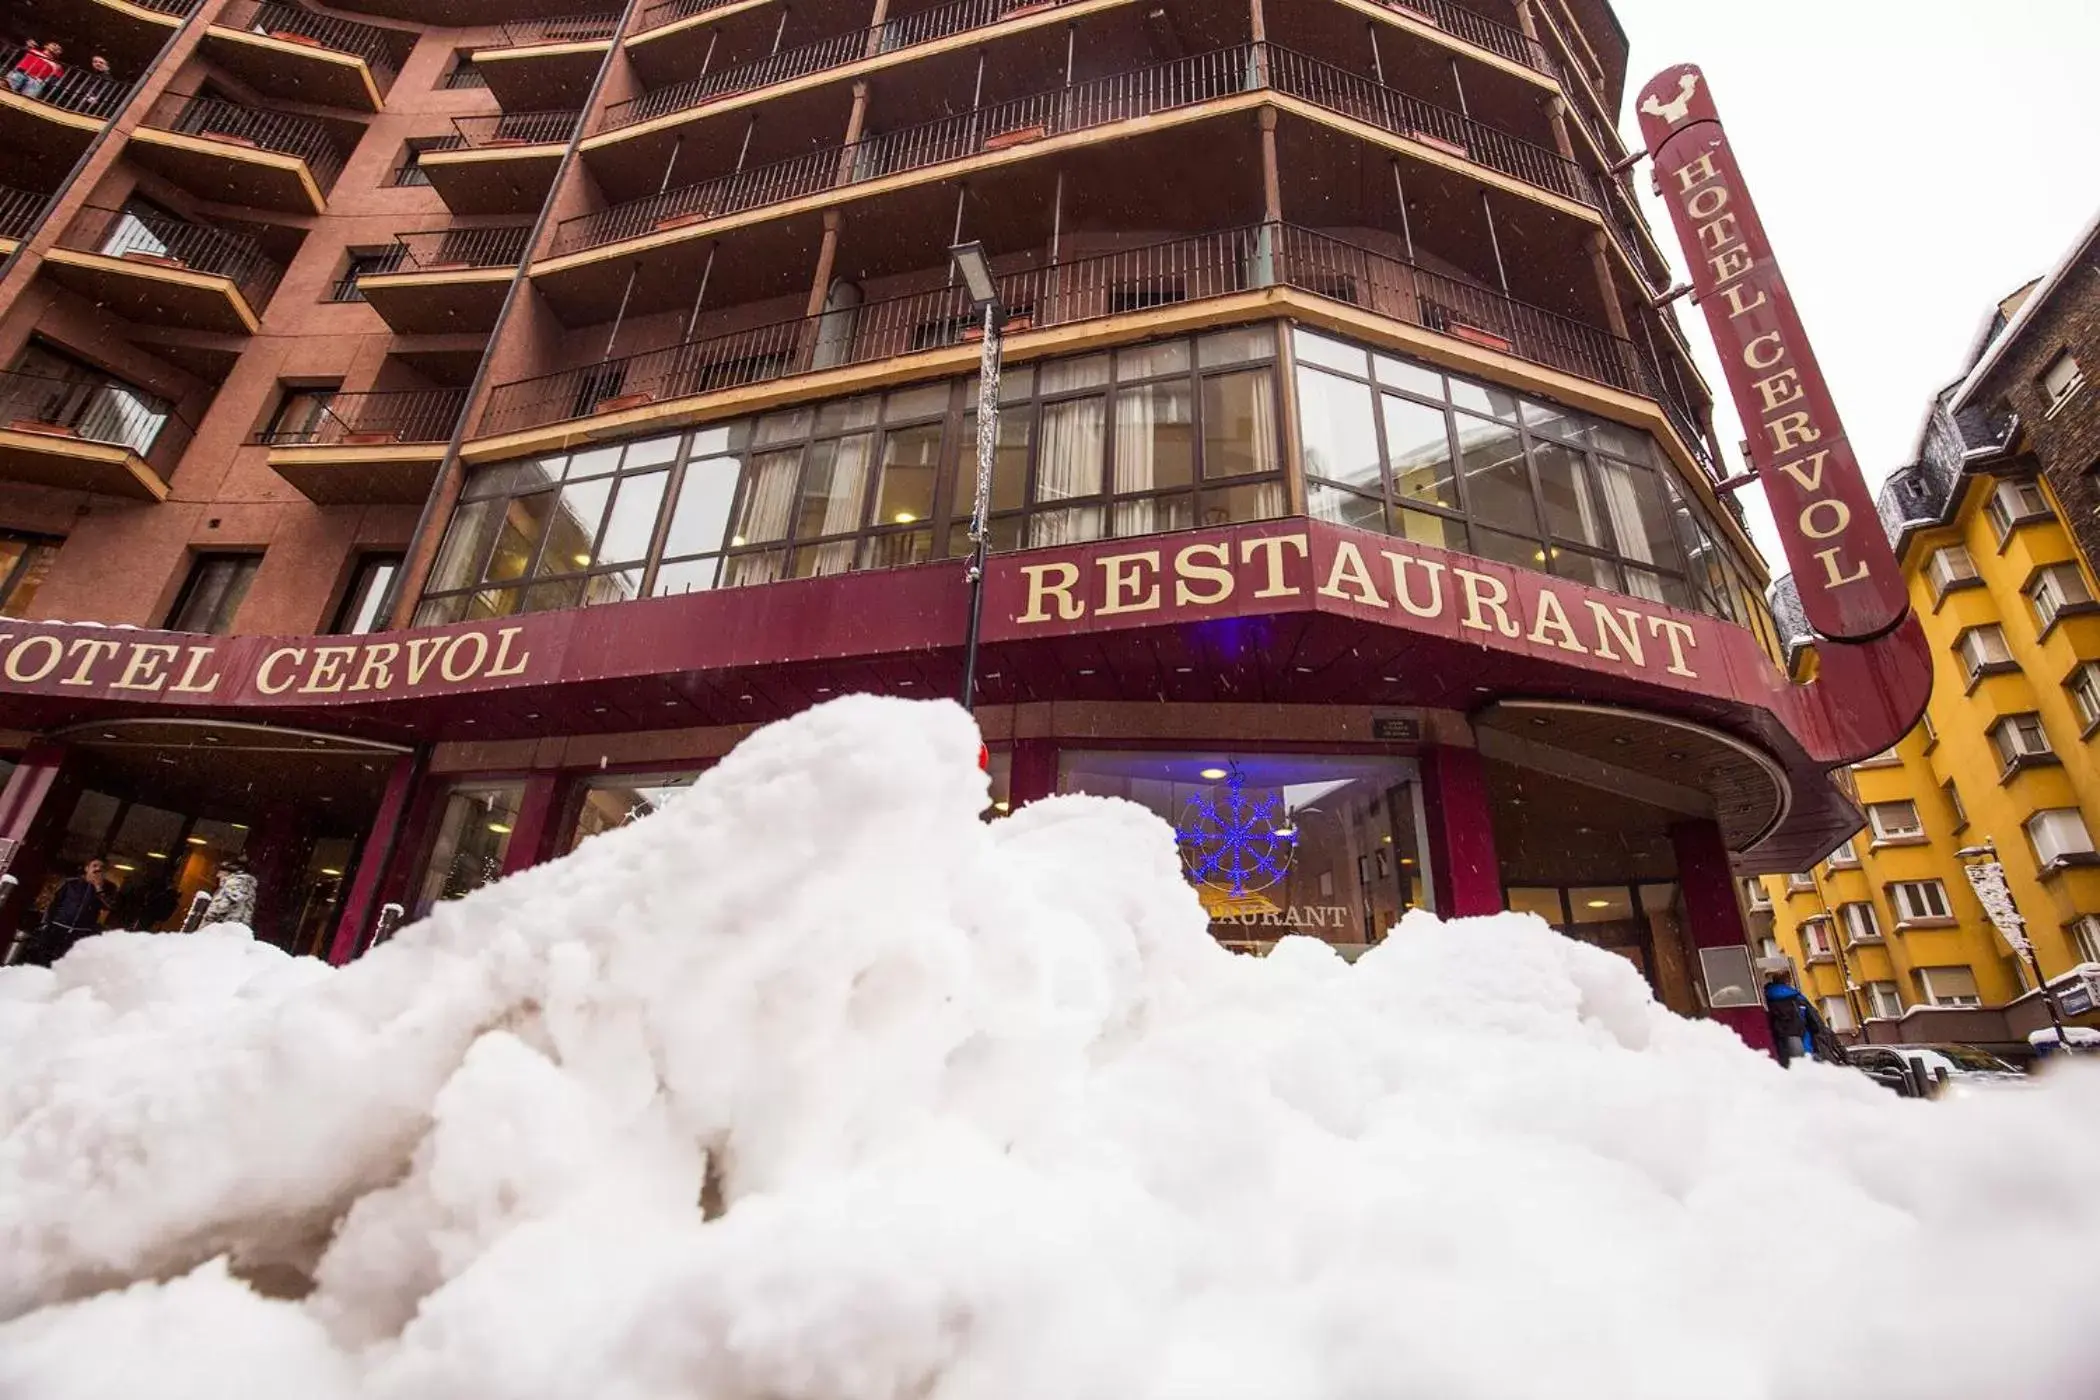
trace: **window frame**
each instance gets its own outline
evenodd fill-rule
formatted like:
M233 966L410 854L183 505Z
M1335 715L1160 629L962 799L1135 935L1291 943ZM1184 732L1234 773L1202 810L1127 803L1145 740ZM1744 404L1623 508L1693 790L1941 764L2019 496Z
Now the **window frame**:
M1965 627L1957 634L1953 644L1971 690L1986 676L2019 671L2019 665L2013 655L2001 624L1989 622ZM1997 649L2004 655L1979 659L1971 656L1970 637L1995 637Z
M21 553L0 575L0 618L18 617L16 595L34 575L26 602L33 602L35 591L41 585L64 542L64 538L31 531L0 530L0 543L22 545Z
M2054 512L2037 480L2030 477L2003 478L1995 482L1985 503L1984 512L1992 526L2001 550L2020 527L2054 518ZM2030 506L2025 498L2030 492L2034 503Z
M2070 865L2100 863L2100 854L2096 854L2090 829L2080 807L2041 808L2022 822L2022 829L2041 872L2047 874ZM2042 842L2036 839L2037 828L2048 829L2050 818L2074 818L2083 837L2084 846L2070 845L2055 850L2056 843L2053 837L2050 844L2055 853L2046 852Z
M1949 593L1965 588L1981 586L1984 582L1971 554L1964 543L1955 542L1933 550L1927 561L1926 573L1933 590L1935 604ZM1942 559L1958 555L1962 563L1959 569L1942 567Z
M1891 907L1896 914L1896 928L1944 925L1957 922L1945 882L1935 877L1891 882L1886 888ZM1938 911L1928 906L1933 901L1937 901Z
M2049 737L2042 717L2038 711L2022 711L2002 715L1989 726L1987 735L2000 766L2001 781L2027 768L2061 761Z
M399 577L406 560L405 551L361 551L354 560L343 595L334 612L326 633L339 636L366 635L387 630L387 617L382 613L377 615L373 626L355 629L352 625L364 611L363 601L371 582L378 582L378 595L371 601L375 612ZM374 579L383 569L385 578Z
M1864 984L1862 989L1870 1012L1868 1019L1899 1020L1906 1013L1899 985L1896 981L1871 981ZM1888 1009L1891 1003L1894 1009Z
M2067 922L2064 926L2066 941L2081 964L2100 964L2100 915L2082 914Z
M261 550L215 550L191 552L187 572L167 613L163 630L194 635L228 636L252 586L264 556ZM214 626L203 628L183 626L184 616L206 582L206 572L220 564L233 564L235 577L220 592L211 617ZM229 592L233 594L230 606L225 601Z
M1833 917L1828 914L1817 914L1801 921L1798 927L1805 959L1810 962L1835 961L1836 953Z
M2064 616L2093 611L2100 606L2076 562L2062 561L2038 566L2028 580L2022 591L2039 629L2039 635L2046 638ZM2075 593L2064 585L2067 578L2075 588Z
M2063 682L2063 688L2068 692L2081 724L2081 738L2089 738L2100 729L2100 662L2083 661L2074 666Z
M1928 838L1917 804L1912 799L1900 798L1865 804L1870 828L1873 834L1868 847L1874 849L1887 844L1917 843ZM1880 814L1884 808L1905 807L1911 811L1912 824L1907 828L1885 829Z
M1844 930L1844 941L1847 948L1868 944L1882 944L1885 938L1879 922L1877 910L1871 900L1856 900L1840 903L1833 912L1835 923Z
M1916 967L1913 973L1919 983L1926 1004L1934 1007L1979 1008L1983 1005L1980 988L1971 964L1942 964ZM1933 980L1934 974L1958 973L1966 978L1971 991L1943 993L1934 987Z
M2085 384L2083 368L2067 346L2048 361L2035 379L2045 405L2045 418L2052 417L2076 397ZM2063 376L2061 384L2052 384L2060 367L2068 366L2068 374Z

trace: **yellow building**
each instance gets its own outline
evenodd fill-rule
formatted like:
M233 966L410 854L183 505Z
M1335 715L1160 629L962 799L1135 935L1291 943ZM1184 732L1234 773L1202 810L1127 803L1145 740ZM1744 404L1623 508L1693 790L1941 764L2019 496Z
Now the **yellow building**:
M1794 875L1746 881L1746 898L1767 956L1789 959L1797 983L1835 1028L1880 1043L1950 1041L2013 1049L2050 1021L2028 968L1993 929L1967 882L1960 850L1994 842L2043 969L2071 1022L2089 1025L2100 978L2100 769L2092 745L2100 726L2100 612L2093 573L2065 525L2066 513L2038 458L2036 435L2049 429L1974 394L1974 371L2031 321L2019 308L2051 287L2016 292L1993 316L1968 376L1938 397L1922 437L1918 462L1892 475L1878 501L1935 654L1935 686L1926 717L1899 745L1853 768L1865 826L1818 867Z

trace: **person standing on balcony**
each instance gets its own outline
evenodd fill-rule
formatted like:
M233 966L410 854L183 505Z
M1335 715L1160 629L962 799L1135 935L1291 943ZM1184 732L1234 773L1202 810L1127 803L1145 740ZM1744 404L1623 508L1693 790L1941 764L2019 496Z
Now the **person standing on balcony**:
M63 72L61 61L62 46L55 42L41 46L31 39L16 64L7 74L5 80L9 88L16 93L30 99L37 99L50 83Z

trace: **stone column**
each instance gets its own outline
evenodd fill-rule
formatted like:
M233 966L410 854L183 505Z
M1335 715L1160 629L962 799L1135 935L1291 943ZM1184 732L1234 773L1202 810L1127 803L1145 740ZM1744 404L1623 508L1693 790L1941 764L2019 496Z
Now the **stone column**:
M1692 970L1710 1017L1731 1027L1750 1047L1770 1053L1775 1048L1761 1000L1756 1006L1711 1008L1703 970L1695 959L1701 949L1740 947L1749 952L1748 940L1726 847L1718 823L1708 819L1674 823L1670 829L1687 929L1695 962ZM1761 993L1753 963L1753 991Z
M380 911L388 868L394 861L412 801L419 785L420 762L417 754L402 754L394 760L383 793L359 853L339 914L328 960L338 965L348 961L373 928Z
M1502 912L1504 903L1483 761L1477 749L1438 745L1424 751L1421 762L1428 841L1437 912L1445 918L1478 916Z

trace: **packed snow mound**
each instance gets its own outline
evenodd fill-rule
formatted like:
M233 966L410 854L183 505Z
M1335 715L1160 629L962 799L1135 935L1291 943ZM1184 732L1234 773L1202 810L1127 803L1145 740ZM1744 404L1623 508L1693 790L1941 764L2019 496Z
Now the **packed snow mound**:
M0 974L0 1397L51 1400L296 1395L305 1400L993 1400L1282 1400L2089 1395L2100 1368L2100 1308L2086 1262L2100 1238L2100 1078L2071 1066L2036 1092L1921 1105L1820 1065L1782 1071L1719 1028L1661 1010L1630 966L1517 915L1444 924L1414 915L1353 967L1308 939L1256 961L1223 952L1179 874L1172 832L1136 805L1068 796L987 824L977 731L958 707L849 697L757 733L665 812L451 905L344 970L289 959L227 927L192 936L104 935L50 969Z

